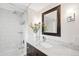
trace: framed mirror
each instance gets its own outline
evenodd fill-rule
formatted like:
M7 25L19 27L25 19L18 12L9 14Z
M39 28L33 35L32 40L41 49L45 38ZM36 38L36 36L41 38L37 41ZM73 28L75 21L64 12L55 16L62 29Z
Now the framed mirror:
M61 36L61 29L60 16L60 9L61 5L59 5L43 13L42 14L42 34L56 36Z

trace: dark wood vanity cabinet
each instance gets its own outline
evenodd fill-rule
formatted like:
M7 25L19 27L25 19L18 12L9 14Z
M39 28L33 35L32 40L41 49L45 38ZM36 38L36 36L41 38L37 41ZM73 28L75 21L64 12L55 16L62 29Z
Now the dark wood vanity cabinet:
M28 43L27 44L27 56L47 56L47 55L43 53Z

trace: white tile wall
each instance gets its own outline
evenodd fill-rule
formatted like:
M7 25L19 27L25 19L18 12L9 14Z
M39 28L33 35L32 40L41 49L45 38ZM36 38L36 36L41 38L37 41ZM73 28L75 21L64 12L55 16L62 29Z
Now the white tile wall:
M17 14L18 15L11 13L13 12L3 9L0 8L0 55L6 55L4 56L11 55L22 55L23 54L22 50L23 52L23 49L20 49L18 48L22 46L20 45L23 39L23 38L22 34L19 34L19 32L22 32L22 27L19 23L20 18L22 21L22 17Z

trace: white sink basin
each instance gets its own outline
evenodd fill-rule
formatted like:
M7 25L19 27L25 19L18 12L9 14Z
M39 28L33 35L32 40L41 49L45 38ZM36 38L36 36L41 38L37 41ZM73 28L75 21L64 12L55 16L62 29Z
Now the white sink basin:
M42 46L45 48L51 48L52 46L52 45L46 42L42 42L41 45Z

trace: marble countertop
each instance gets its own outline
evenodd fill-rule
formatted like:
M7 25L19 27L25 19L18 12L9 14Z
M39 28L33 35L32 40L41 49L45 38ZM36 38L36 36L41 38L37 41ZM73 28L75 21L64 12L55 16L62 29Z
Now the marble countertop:
M55 42L51 44L53 46L50 48L46 48L40 45L41 43L40 44L36 44L36 41L32 40L27 40L27 42L31 44L31 45L35 47L42 52L49 56L78 56L79 54L79 50L75 50L71 48L69 48L62 44L57 44L59 43Z

